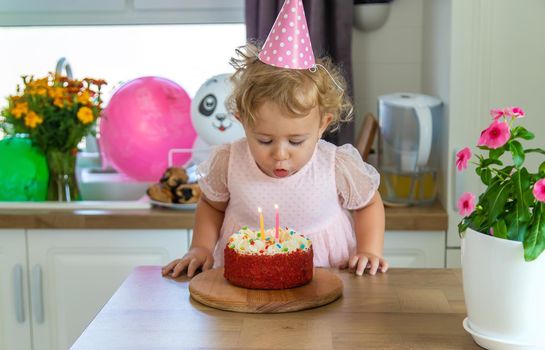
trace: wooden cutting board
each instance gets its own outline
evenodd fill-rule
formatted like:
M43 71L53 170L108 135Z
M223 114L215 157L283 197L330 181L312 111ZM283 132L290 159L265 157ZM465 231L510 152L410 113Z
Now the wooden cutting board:
M333 273L325 269L314 268L314 276L311 282L303 286L284 290L259 290L242 288L232 285L223 277L224 269L220 268L206 271L197 275L190 281L189 290L192 298L205 305L215 308L229 311L253 313L278 313L296 311L325 305L337 299L342 295L343 285L341 280Z

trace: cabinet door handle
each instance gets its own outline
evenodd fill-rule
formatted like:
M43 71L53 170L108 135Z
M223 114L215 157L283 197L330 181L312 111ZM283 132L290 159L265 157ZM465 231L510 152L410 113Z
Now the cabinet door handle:
M15 302L15 309L16 319L18 323L24 323L25 321L24 301L23 292L23 270L21 264L16 264L13 269L14 298Z
M42 273L40 265L35 265L32 272L32 288L31 292L32 300L33 314L35 315L35 319L37 323L43 323L44 321L43 299L42 280Z

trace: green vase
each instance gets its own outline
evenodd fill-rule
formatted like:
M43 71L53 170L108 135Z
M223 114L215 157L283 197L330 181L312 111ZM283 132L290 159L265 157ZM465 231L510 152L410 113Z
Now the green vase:
M48 200L52 201L67 202L81 200L80 192L79 190L75 173L76 157L76 153L71 151L48 150L47 155L47 159L49 171L48 196Z

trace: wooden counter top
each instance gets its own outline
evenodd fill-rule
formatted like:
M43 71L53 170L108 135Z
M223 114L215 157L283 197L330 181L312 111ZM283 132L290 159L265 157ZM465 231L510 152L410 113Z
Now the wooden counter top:
M280 314L248 314L223 311L207 307L191 299L189 295L187 277L174 279L160 277L160 267L137 267L74 344L71 350L96 349L180 349L184 348L245 349L466 349L481 349L463 329L462 322L466 315L462 289L461 271L452 269L392 269L387 273L374 276L357 277L345 271L334 270L344 282L343 296L329 305L304 311Z
M22 209L0 210L0 229L9 228L34 229L172 229L193 228L194 212L157 208L151 209L123 210L110 209L106 210L70 210ZM431 206L399 208L386 208L386 230L413 230L446 231L448 224L448 216L441 204L437 202Z

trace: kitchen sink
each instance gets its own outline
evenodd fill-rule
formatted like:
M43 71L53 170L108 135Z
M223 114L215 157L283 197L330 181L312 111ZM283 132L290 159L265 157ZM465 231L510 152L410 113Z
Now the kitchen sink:
M86 201L137 201L146 195L146 189L154 183L152 182L143 182L132 179L123 174L112 169L90 168L82 168L78 173L78 183L82 199Z

